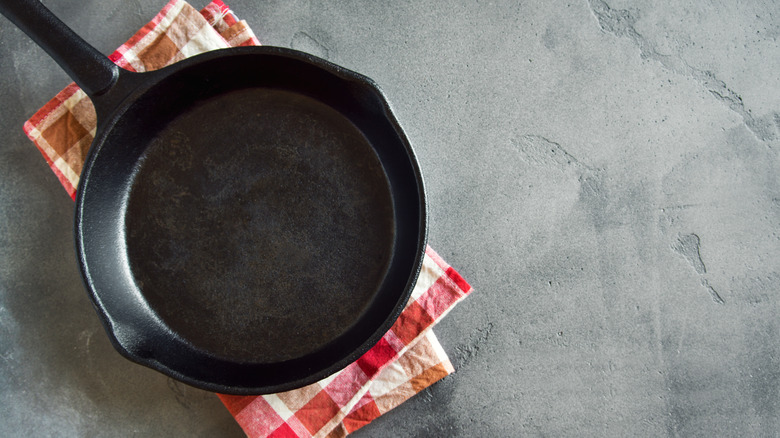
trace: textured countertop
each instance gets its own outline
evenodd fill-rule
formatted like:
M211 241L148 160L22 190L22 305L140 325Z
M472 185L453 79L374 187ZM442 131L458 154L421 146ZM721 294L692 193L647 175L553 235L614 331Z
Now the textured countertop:
M473 285L476 291L437 326L436 331L457 372L355 434L359 437L586 436L776 435L780 427L780 206L780 5L771 1L712 1L707 3L602 1L334 2L232 0L229 4L240 17L248 20L263 43L304 50L371 77L383 88L416 150L427 185L430 218L429 243ZM0 436L241 436L241 432L215 395L191 388L125 360L113 350L83 290L72 245L73 203L21 128L25 119L70 81L56 64L5 19L0 19L0 326ZM44 1L61 18L105 54L110 52L159 11L165 0Z

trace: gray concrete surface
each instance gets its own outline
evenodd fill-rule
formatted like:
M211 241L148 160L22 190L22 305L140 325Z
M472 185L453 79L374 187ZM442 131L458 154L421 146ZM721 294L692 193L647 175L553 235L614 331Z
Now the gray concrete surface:
M427 184L430 210L430 242L477 290L442 322L436 330L457 372L354 435L364 437L585 436L777 436L780 429L780 235L780 5L774 1L632 2L622 0L415 2L233 1L234 11L251 22L262 42L309 51L374 78L384 88L418 153ZM24 120L69 81L53 62L4 19L0 24L0 315L0 436L241 436L241 432L213 395L181 385L122 359L111 348L86 297L77 272L71 234L73 204L20 128ZM48 5L101 51L109 53L162 8L163 0L46 1Z

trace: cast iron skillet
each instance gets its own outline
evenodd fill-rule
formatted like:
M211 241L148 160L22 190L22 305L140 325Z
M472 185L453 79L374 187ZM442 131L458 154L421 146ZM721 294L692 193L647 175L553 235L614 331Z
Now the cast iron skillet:
M88 94L97 108L98 129L78 185L75 220L76 250L86 288L115 348L127 358L199 388L231 394L273 393L306 385L336 372L368 351L394 323L408 298L420 269L426 241L426 220L423 181L411 148L378 87L365 77L304 53L276 47L245 47L205 53L151 73L133 73L120 69L71 31L36 0L2 0L1 12L40 44Z

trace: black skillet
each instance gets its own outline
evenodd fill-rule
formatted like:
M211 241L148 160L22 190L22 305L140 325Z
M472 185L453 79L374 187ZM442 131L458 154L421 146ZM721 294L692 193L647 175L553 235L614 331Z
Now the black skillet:
M426 216L422 178L411 148L378 87L365 77L305 53L274 47L245 47L208 52L151 73L133 73L120 69L70 30L36 0L2 0L1 11L46 50L88 94L97 108L98 129L78 185L75 221L76 252L87 290L114 346L127 358L197 387L232 394L274 393L303 386L332 374L359 358L385 334L401 312L419 273L426 241Z

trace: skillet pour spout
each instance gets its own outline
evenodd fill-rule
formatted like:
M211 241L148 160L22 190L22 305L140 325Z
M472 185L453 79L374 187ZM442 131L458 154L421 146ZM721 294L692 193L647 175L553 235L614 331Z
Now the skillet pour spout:
M75 34L36 0L1 0L0 11L38 42L88 94L96 106L98 129L80 178L76 199L75 244L84 284L114 347L127 358L197 387L226 394L259 394L285 391L315 382L345 367L370 349L392 326L409 298L421 266L426 243L426 213L424 183L413 150L378 86L370 79L308 54L280 47L242 47L204 53L151 73L131 73L119 68Z

